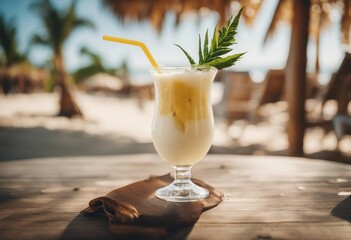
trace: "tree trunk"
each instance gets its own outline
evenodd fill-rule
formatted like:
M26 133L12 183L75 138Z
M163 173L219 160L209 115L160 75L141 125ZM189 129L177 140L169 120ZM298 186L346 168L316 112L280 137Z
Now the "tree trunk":
M318 23L317 22L316 39L316 48L315 65L315 79L318 80L318 76L320 71L320 63L319 58L320 58L319 54L320 48L320 34L322 22L322 13L323 15L322 11L319 16Z
M61 116L69 117L70 118L74 116L82 116L82 113L75 101L70 90L69 85L65 76L64 66L62 53L60 51L56 54L55 59L55 72L57 83L60 88L60 107L58 115Z
M306 79L307 49L309 20L310 0L294 0L292 30L290 48L286 71L286 93L288 104L288 112L289 116L287 128L289 145L289 154L293 156L300 156L304 154L303 148L305 125L305 101Z

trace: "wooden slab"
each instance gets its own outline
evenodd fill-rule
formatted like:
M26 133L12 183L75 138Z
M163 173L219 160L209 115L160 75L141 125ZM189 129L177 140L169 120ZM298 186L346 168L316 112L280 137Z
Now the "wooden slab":
M120 239L185 239L200 216L202 212L214 207L218 205L223 199L223 194L217 190L200 180L192 179L198 185L207 188L210 193L206 199L194 202L179 203L169 202L158 199L155 195L156 190L171 183L174 179L168 174L163 176L151 177L146 180L137 182L115 190L102 197L96 198L90 201L88 207L81 212L84 214L106 216L109 220L109 230Z

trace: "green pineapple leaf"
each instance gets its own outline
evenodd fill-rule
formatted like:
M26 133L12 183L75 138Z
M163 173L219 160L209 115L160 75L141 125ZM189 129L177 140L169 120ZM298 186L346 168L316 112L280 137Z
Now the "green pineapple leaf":
M218 70L229 67L235 64L246 52L242 53L233 54L226 56L223 55L230 53L233 50L230 47L236 43L235 37L237 33L237 28L239 24L240 18L244 7L242 7L237 14L233 20L233 16L229 18L229 19L225 25L217 31L217 28L215 27L212 38L210 44L210 49L209 47L208 30L206 31L205 36L204 45L202 49L201 42L201 38L199 35L199 46L198 48L199 62L200 63L196 64L192 57L181 47L177 45L184 53L188 59L191 65L209 65L217 68Z
M192 57L180 46L180 45L174 44L181 49L188 59L188 60L191 65L195 65L196 64Z

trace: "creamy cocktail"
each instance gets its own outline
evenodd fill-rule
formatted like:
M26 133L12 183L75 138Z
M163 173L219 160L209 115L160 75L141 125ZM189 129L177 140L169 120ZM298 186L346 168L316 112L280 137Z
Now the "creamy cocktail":
M182 169L181 174L190 175L190 167L201 160L207 153L211 145L214 131L214 123L211 102L211 85L218 70L213 67L200 67L196 68L190 67L178 67L173 68L169 67L152 68L152 72L155 88L155 105L154 116L152 126L152 137L154 145L159 155L174 166L177 176L177 170ZM188 189L178 193L177 192L169 193L173 198L179 196L179 198L192 198L193 193ZM204 194L200 198L206 197L208 193L204 188ZM182 187L184 187L184 182L181 183ZM161 198L170 199L161 196Z
M154 145L157 151L162 158L174 165L193 165L202 159L207 153L211 145L214 131L213 120L213 116L211 104L211 85L217 71L215 68L196 70L190 67L184 68L161 68L151 71L155 82L156 103L152 128L152 136Z
M152 128L152 137L155 148L161 157L172 164L175 170L173 183L156 191L156 196L167 201L194 201L202 199L208 196L208 190L194 184L190 179L190 168L206 155L211 145L214 129L212 108L210 99L211 93L211 85L218 70L233 66L245 53L228 54L232 51L230 47L236 43L235 37L243 6L234 18L230 17L226 24L219 29L215 28L211 39L207 29L202 46L201 36L199 34L198 63L193 59L186 50L176 44L188 59L191 67L159 67L149 50L143 42L119 37L103 36L105 40L138 46L142 49L154 68L151 71L154 79L155 91L155 107Z

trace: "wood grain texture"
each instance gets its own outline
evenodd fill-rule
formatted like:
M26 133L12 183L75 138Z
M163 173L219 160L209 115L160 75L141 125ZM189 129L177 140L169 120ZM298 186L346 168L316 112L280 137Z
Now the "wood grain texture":
M203 213L187 239L348 239L351 234L351 197L347 196L347 192L351 192L351 166L339 163L299 158L260 156L209 155L193 168L193 176L202 180L215 187L224 193L224 201L215 208ZM112 190L146 178L152 175L163 175L172 169L156 155L147 154L129 155L94 157L75 157L13 161L0 163L0 239L114 239L107 229L106 219L90 218L79 214L91 199L101 196Z

